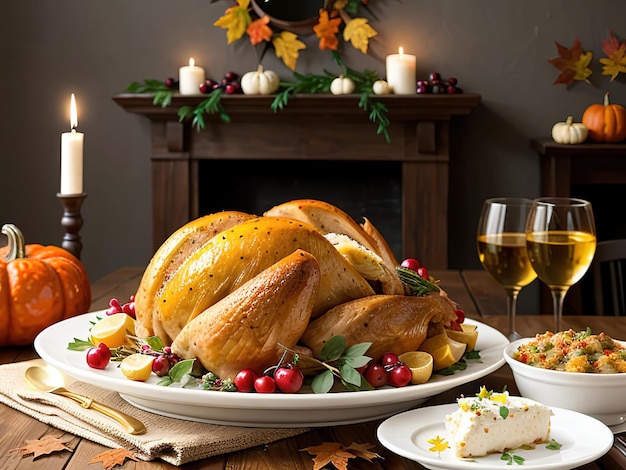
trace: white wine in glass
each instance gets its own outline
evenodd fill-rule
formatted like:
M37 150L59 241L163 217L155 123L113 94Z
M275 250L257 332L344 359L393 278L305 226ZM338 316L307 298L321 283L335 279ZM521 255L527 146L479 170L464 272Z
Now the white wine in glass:
M479 258L486 271L490 273L493 278L504 287L507 295L507 312L509 323L509 330L507 334L510 340L521 338L516 329L515 321L518 295L522 288L532 282L537 276L531 265L527 252L525 228L527 219L532 203L531 199L517 198L491 198L484 201L479 222L477 236L477 246Z
M591 203L582 199L553 197L535 199L527 221L526 234L527 248L532 265L540 280L548 286L552 294L555 323L555 332L561 331L563 302L569 288L580 280L588 269L594 257L596 246L596 235L594 218Z

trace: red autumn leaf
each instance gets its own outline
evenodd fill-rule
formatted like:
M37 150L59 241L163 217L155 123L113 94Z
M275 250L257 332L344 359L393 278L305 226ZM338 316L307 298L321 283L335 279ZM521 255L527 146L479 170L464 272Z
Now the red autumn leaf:
M73 451L65 445L73 437L65 437L64 439L58 438L48 435L47 435L42 438L37 440L27 440L26 445L12 449L10 450L18 450L22 452L22 457L33 453L33 459L34 459L42 455L47 455L53 452L67 450L71 452Z
M588 67L593 56L592 52L583 52L582 46L577 36L571 48L571 50L555 41L556 46L560 57L548 60L548 62L562 72L552 84L571 84L575 80L586 80L593 73Z
M112 449L106 452L102 453L98 455L88 462L88 464L96 463L101 462L105 470L109 470L113 469L117 465L122 466L126 459L130 459L134 461L139 461L132 452L124 448L118 448L116 449Z
M313 460L314 464L313 470L319 470L328 464L332 464L337 470L347 470L349 459L353 459L359 457L370 461L374 458L381 456L369 450L376 446L368 443L361 444L353 443L346 447L342 444L338 442L324 442L317 446L311 446L300 450L305 451L314 456Z
M273 32L271 28L267 26L270 20L269 16L266 15L254 21L249 25L246 31L250 39L251 44L254 45L258 44L264 41L270 41L272 36Z
M320 40L319 43L319 48L322 50L326 49L337 50L338 44L338 39L337 34L339 31L339 27L343 20L339 17L332 19L329 18L329 13L325 10L320 10L320 14L318 23L313 28L316 35Z

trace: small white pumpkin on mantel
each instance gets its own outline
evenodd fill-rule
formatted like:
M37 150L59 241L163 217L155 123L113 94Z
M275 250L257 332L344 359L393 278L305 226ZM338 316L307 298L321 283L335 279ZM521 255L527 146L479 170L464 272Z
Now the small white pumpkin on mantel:
M241 88L244 94L249 95L269 95L275 93L278 89L280 85L280 78L273 70L264 70L263 66L259 64L257 70L248 72L243 75L241 79Z
M372 86L372 91L373 91L375 95L384 95L391 94L393 93L393 89L389 83L385 80L381 79L375 81Z
M586 141L588 134L588 129L583 123L575 123L572 116L568 116L566 122L559 122L555 123L552 129L552 137L555 142L561 144L579 144Z
M330 90L333 95L341 95L350 94L354 92L356 87L354 82L351 78L340 75L339 77L334 79L331 83Z

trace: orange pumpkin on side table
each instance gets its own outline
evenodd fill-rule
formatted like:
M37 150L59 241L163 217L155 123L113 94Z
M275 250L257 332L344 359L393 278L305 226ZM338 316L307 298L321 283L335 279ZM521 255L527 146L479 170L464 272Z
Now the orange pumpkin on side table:
M589 140L596 142L614 143L622 141L626 139L626 108L618 104L609 104L609 93L606 91L603 104L594 104L588 107L584 112L582 118L582 123L589 129L588 136Z
M63 248L35 244L25 245L23 236L19 229L11 224L5 224L1 230L8 238L8 245L0 249L0 346L17 346L31 344L35 337L45 328L56 322L88 311L91 301L91 294L89 278L83 265L76 257Z

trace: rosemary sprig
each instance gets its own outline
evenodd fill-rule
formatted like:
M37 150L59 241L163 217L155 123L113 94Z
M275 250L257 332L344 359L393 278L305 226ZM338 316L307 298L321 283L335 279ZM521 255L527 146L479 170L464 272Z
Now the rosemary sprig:
M154 79L145 79L143 83L133 82L124 90L129 93L147 93L154 94L153 103L155 105L160 105L163 107L167 107L171 103L174 91L165 84L165 82Z
M401 266L397 266L396 269L401 281L410 288L412 295L418 296L422 296L429 292L439 293L440 289L436 282L432 282L422 277L414 271L408 268Z
M192 126L197 128L198 132L205 128L206 123L205 122L204 114L218 114L221 120L226 123L230 123L231 121L230 117L226 112L220 101L223 93L222 89L218 88L211 92L208 98L200 103L194 108L190 106L183 106L178 110L179 122L180 122L193 117Z

